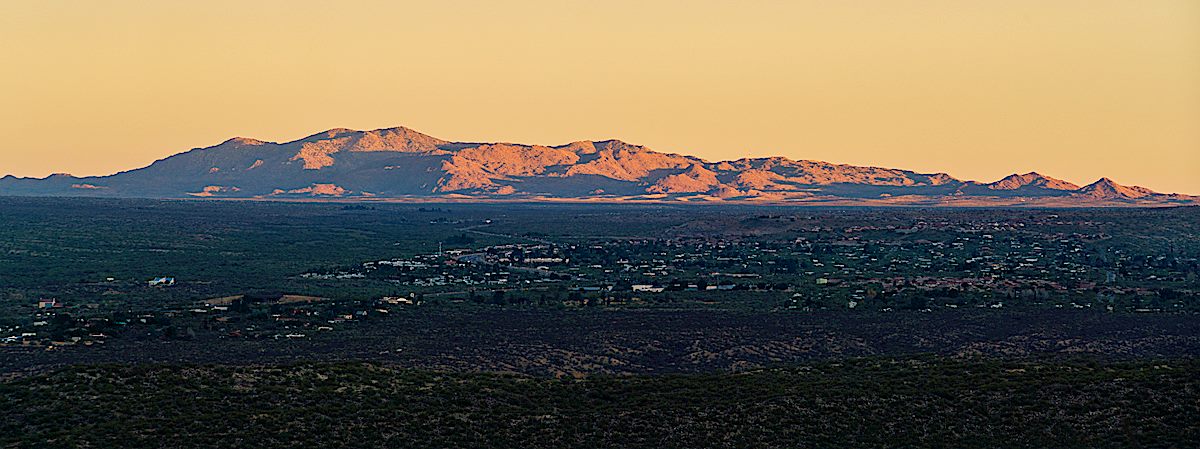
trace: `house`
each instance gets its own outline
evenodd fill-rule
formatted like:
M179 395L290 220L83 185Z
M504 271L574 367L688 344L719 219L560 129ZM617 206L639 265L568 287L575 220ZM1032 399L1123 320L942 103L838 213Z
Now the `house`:
M631 286L632 291L637 292L646 292L657 293L662 292L666 289L663 287L657 287L653 285L645 284L635 284Z
M175 277L156 277L148 282L148 285L152 287L155 286L171 286L175 284Z
M413 304L412 299L404 297L394 296L382 297L381 301L388 304L398 304L409 305Z
M63 307L63 304L52 298L53 299L43 299L38 301L37 306L38 309L42 309L59 308Z

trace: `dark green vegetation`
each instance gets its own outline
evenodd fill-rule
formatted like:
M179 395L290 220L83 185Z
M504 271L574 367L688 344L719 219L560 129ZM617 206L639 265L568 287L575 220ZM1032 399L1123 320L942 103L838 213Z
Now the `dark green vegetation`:
M570 381L489 374L460 374L403 370L368 364L310 364L270 367L154 366L96 366L70 369L0 385L0 446L38 448L73 447L285 448L298 447L521 447L525 448L604 447L769 447L1142 448L1192 447L1200 438L1200 363L1193 361L1123 363L955 361L919 358L915 359L860 359L731 375L693 375L621 378L601 377Z
M11 322L15 316L26 316L38 298L57 298L76 309L88 304L98 304L102 310L156 310L168 305L190 304L200 298L250 292L302 291L322 296L350 298L376 293L353 285L324 286L298 282L295 277L302 272L381 258L436 252L438 242L460 234L459 225L447 220L446 208L424 213L417 207L404 208L405 213L387 213L348 205L226 202L79 199L21 199L0 197L0 322ZM181 281L172 289L146 289L146 281L156 276L174 276ZM481 236L476 240L485 245L489 240Z
M769 313L716 310L564 310L466 306L399 310L386 316L341 323L337 330L312 332L305 338L254 338L213 336L202 331L169 339L159 335L112 337L104 344L55 346L52 351L37 345L0 346L0 373L36 372L76 364L184 362L206 364L271 364L323 361L371 360L403 367L450 371L500 371L550 377L578 377L597 374L618 375L709 372L732 372L842 358L883 355L935 354L953 357L1025 358L1047 356L1086 356L1104 360L1129 360L1194 357L1200 347L1200 326L1194 316L1178 314L1110 314L1084 310L1015 310L971 309L925 313L904 311L888 314L862 314L830 311Z
M1095 210L807 209L685 206L521 205L454 204L446 205L299 203L0 198L0 328L45 320L59 329L37 329L40 338L81 336L83 329L114 334L114 329L89 329L76 319L99 318L114 322L140 322L139 315L189 310L209 299L243 294L266 315L289 311L269 307L280 294L308 295L331 300L298 312L326 320L334 312L372 309L379 297L420 295L431 303L461 300L496 305L595 305L628 307L754 309L843 309L851 303L875 311L983 306L1089 308L1167 312L1193 311L1200 273L1200 208ZM54 298L61 304L58 321L34 315L37 300ZM170 288L147 288L146 281L158 276L174 276L179 282ZM374 264L379 261L420 262L428 267L411 269ZM663 286L666 294L636 294L632 285ZM438 248L463 252L438 255ZM207 326L190 322L194 332ZM167 332L156 318L155 330ZM828 287L815 283L827 277Z
M225 202L46 198L0 199L0 447L313 447L331 445L442 447L722 447L1187 447L1197 436L1197 356L1200 352L1200 208L1069 210L1031 209L838 209L768 207ZM174 285L149 286L147 280L174 276Z

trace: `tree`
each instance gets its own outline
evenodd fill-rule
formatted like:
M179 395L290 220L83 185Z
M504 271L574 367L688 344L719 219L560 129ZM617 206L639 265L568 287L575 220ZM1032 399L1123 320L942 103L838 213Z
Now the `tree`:
M915 291L910 294L908 305L907 304L907 308L911 310L918 310L926 308L928 305L928 297L921 291Z

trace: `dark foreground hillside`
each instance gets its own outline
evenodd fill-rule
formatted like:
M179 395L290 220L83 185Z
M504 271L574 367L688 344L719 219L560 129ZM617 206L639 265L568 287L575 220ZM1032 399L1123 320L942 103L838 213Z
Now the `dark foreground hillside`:
M705 374L635 377L594 377L578 380L408 370L358 363L258 367L141 365L76 367L0 385L0 447L273 447L744 447L1193 447L1200 438L1200 361L1178 359L1129 363L1087 361L966 361L935 358L861 359L735 374Z
M846 312L774 313L713 310L644 310L530 309L465 306L398 310L388 317L357 323L336 331L315 332L308 338L232 338L204 336L163 339L158 334L112 338L105 344L48 348L32 345L0 345L0 377L43 373L73 365L180 363L228 365L281 365L351 361L371 361L406 368L442 371L512 372L535 376L631 375L732 372L858 357L934 354L950 357L1032 358L1080 356L1124 361L1187 357L1200 355L1200 322L1191 314L1122 314L1080 310L1011 310L973 309L931 312L855 313Z

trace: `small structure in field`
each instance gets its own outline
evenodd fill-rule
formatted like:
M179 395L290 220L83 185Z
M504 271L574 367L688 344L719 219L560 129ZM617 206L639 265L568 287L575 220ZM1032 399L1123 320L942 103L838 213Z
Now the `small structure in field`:
M158 286L166 287L164 286L173 286L175 283L175 277L157 277L147 282L149 286L153 287Z

